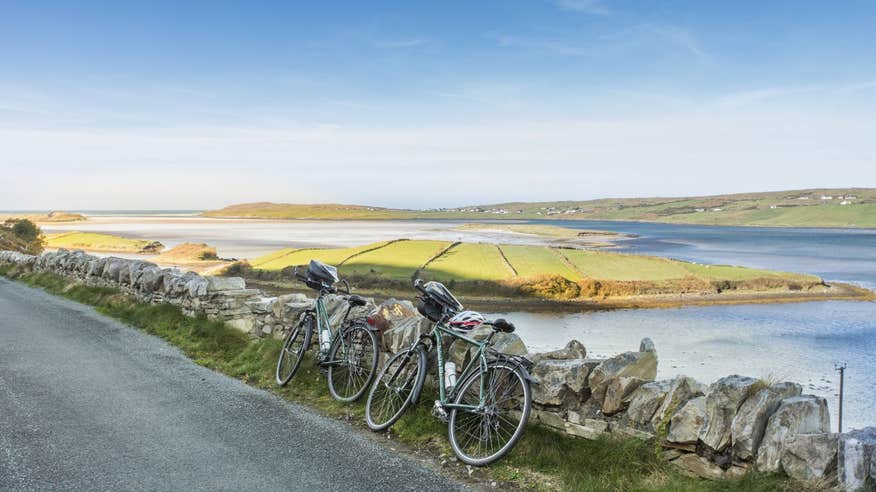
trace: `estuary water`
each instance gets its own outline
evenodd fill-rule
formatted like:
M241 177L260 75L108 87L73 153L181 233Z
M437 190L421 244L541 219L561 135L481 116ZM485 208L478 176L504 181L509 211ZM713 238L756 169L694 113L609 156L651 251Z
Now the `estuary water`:
M571 338L579 339L593 356L606 356L637 348L642 336L654 339L660 359L658 378L686 374L708 383L719 377L735 373L759 377L793 380L804 384L804 391L829 398L832 416L836 423L838 378L834 363L847 362L844 424L846 428L876 425L876 302L830 301L784 304L720 306L550 314L519 312L495 313L514 321L522 338L533 351L561 348ZM876 230L726 227L603 221L532 221L583 229L614 231L636 235L619 242L619 250L713 264L729 264L816 274L828 281L842 281L876 289ZM199 218L185 214L96 214L86 223L45 226L46 231L77 230L113 233L158 240L170 247L184 241L206 242L215 246L223 257L249 258L287 247L320 247L349 246L396 238L507 242L538 244L545 240L532 236L452 230L461 222L449 221L261 221Z

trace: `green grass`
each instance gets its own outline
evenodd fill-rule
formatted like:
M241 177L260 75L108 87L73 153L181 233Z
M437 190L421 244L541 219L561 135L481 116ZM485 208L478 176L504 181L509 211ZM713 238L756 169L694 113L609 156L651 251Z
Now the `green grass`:
M23 273L10 266L0 266L0 274L82 303L94 306L98 311L161 338L178 347L195 362L275 393L287 399L307 405L326 415L349 421L355 427L363 427L363 402L346 405L333 400L328 393L324 378L309 358L305 359L293 382L285 388L277 388L273 381L273 371L281 343L273 339L250 340L244 333L218 322L184 316L178 308L168 305L143 305L113 289L84 286L51 273ZM778 476L752 473L741 479L715 482L683 476L671 466L656 459L652 444L638 440L610 437L592 441L560 434L532 425L510 455L503 460L478 472L486 480L500 480L499 489L514 487L530 490L643 491L754 491L791 490L792 483ZM428 409L429 395L424 395L420 403L411 409L390 431L394 439L434 457L451 455L446 437L447 427L431 416ZM453 463L447 470L459 476L466 476L465 467Z
M311 259L316 259L325 263L336 266L341 264L346 260L369 249L378 248L386 244L386 242L380 242L356 247L346 248L319 249L313 248L291 249L285 249L255 259L250 263L255 268L265 270L280 270L287 267L294 266L308 265Z
M549 274L559 275L571 280L580 280L583 276L568 264L555 249L541 246L515 245L500 245L501 249L510 263L521 277L533 276Z
M445 241L421 240L412 241L406 240L395 242L352 258L341 267L341 272L345 275L365 275L374 274L393 279L410 279L416 271L428 261L451 244Z
M45 246L49 248L83 249L88 250L110 252L137 253L142 252L155 243L154 241L135 239L99 233L83 232L74 231L45 235Z
M575 267L579 271L585 276L599 280L636 280L655 281L682 278L690 274L685 263L658 257L580 250L562 250L562 254L566 256Z
M505 263L497 246L492 244L478 243L461 243L451 248L428 265L424 272L427 277L445 281L454 280L502 280L512 278L514 273Z

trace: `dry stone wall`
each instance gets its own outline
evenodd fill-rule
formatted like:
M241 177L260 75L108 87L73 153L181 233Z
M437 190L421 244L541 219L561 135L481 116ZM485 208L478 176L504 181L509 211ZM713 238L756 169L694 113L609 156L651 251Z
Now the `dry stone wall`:
M688 473L715 479L739 476L750 469L785 473L797 480L836 485L845 490L876 490L876 426L840 434L830 432L828 406L825 398L802 394L800 385L790 382L770 383L734 374L707 385L685 376L656 381L658 353L651 339L643 339L637 349L604 359L590 358L584 345L573 339L561 350L532 354L516 334L497 333L493 345L502 352L527 356L532 362L534 407L532 420L565 434L591 439L610 434L657 440L664 450L662 456ZM243 278L203 276L142 261L89 255L81 251L60 250L36 256L0 250L0 264L12 264L38 272L51 272L94 286L110 287L128 293L142 303L177 305L187 316L203 315L229 324L254 336L281 336L297 323L303 311L313 308L314 300L302 294L267 296L258 289L248 289ZM353 317L371 315L372 323L380 330L382 351L392 354L408 346L432 328L409 301L389 300L377 306L371 302L350 312ZM341 296L328 296L326 304L332 323L340 322L348 307ZM456 342L446 347L449 358L462 368L472 354L469 348ZM489 329L471 332L474 339L488 336Z

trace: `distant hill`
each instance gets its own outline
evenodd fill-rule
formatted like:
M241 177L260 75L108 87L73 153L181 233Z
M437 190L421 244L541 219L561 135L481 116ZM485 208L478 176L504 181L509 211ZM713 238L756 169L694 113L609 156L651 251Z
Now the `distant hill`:
M260 203L233 205L216 211L206 212L204 216L274 219L442 219L537 219L570 220L577 219L639 221L737 226L856 227L876 227L876 188L846 188L842 189L813 189L690 197L624 198L581 201L518 202L429 210L406 210L354 205L322 204L315 205Z
M312 219L335 220L368 219L387 219L410 218L417 216L418 212L357 205L331 204L289 204L265 202L232 205L221 209L202 213L201 215L209 217L241 218L276 219Z

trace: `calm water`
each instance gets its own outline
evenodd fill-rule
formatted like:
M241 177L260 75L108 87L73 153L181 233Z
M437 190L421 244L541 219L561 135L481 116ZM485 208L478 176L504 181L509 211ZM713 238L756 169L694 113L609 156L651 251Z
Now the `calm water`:
M591 354L603 356L636 349L642 336L654 339L660 356L659 377L687 374L706 382L733 373L798 381L810 392L830 398L832 415L835 421L837 378L833 363L847 361L845 415L846 428L876 425L876 303L833 301L789 304L722 306L549 315L518 312L500 313L517 323L520 335L534 351L558 348L574 337L583 342ZM739 228L600 221L562 222L562 226L625 232L639 236L621 242L623 250L712 264L728 264L811 273L832 281L849 282L876 289L876 230L753 228ZM166 214L162 217L146 215L96 217L88 223L50 227L46 230L87 230L156 239L170 247L184 241L206 242L217 247L221 256L252 257L286 247L317 247L348 246L396 238L540 243L541 239L528 236L454 231L455 221L294 221L284 222L208 219Z
M686 374L707 382L728 374L739 373L750 376L792 380L804 384L805 391L827 397L831 403L832 418L836 421L838 377L833 365L837 362L847 362L844 423L847 428L876 425L876 302L827 301L791 304L718 306L647 310L627 310L554 316L519 312L500 314L516 321L521 336L533 350L542 351L562 347L569 338L576 338L586 345L591 354L605 356L636 349L641 338L646 336L654 339L660 358L658 378ZM817 274L828 281L844 281L876 289L876 230L753 228L740 228L634 223L580 221L564 225L586 229L614 230L640 235L624 242L624 250L705 263L730 264Z

